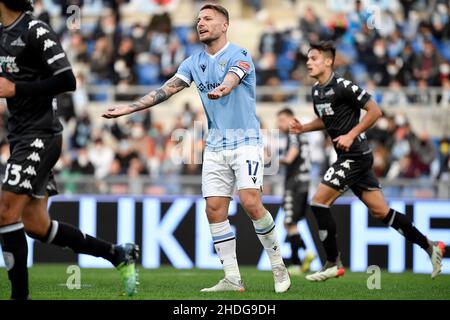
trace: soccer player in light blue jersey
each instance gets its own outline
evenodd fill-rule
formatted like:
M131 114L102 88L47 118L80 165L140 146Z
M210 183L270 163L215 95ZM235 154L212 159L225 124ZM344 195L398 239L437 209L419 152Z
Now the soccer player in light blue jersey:
M124 105L109 109L103 116L108 119L125 115L151 107L166 100L171 96L189 86L193 81L199 92L208 121L208 134L204 156L202 179L202 192L206 202L206 211L215 248L225 271L225 277L214 287L202 289L203 292L230 291L245 291L236 257L236 240L228 219L228 207L236 187L242 205L253 222L257 235L268 254L273 272L276 292L284 292L289 289L291 282L280 252L280 246L275 233L275 226L272 216L264 207L261 201L261 190L263 182L263 147L259 121L256 116L255 91L255 69L249 53L244 49L228 42L226 34L229 24L229 15L225 8L216 4L206 4L200 10L197 21L197 30L200 40L205 46L204 51L192 55L181 64L176 74L161 87L129 105Z

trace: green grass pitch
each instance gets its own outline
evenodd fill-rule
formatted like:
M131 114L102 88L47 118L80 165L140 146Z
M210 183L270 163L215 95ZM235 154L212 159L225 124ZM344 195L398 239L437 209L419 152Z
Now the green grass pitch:
M65 300L103 299L107 300L130 299L171 300L210 299L248 299L252 300L279 299L301 300L340 299L415 299L450 300L450 275L442 275L433 280L426 274L415 274L408 272L397 274L392 274L381 271L381 290L368 290L367 281L371 274L361 273L352 273L347 270L344 277L337 279L331 279L322 283L310 283L302 276L292 276L292 286L286 294L275 294L273 290L273 281L271 272L257 270L253 267L241 267L241 272L247 291L243 293L199 293L200 288L214 285L223 275L222 270L180 270L169 267L163 267L159 269L147 269L139 268L140 274L140 285L138 294L132 297L124 296L120 294L122 286L118 272L113 269L81 269L81 288L69 290L66 285L69 276L66 272L68 265L50 265L38 264L29 269L31 293L32 300L60 299ZM0 267L0 299L9 299L9 283L5 269Z

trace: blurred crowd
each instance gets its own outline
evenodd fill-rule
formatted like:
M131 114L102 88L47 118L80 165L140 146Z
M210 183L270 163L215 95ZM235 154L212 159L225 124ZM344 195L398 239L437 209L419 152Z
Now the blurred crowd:
M391 90L385 95L377 94L377 101L386 105L404 105L408 103L428 103L433 102L448 106L450 99L450 35L449 2L444 0L394 1L329 1L337 11L329 20L323 20L312 7L307 7L299 19L297 27L278 31L273 20L267 19L259 43L259 56L257 63L259 74L258 80L260 85L275 86L283 85L288 86L310 85L313 81L307 75L305 66L309 42L324 39L334 40L337 45L337 54L335 66L340 74L363 86L371 88L387 87ZM426 89L432 87L443 87L445 94L430 95ZM267 96L268 101L278 100L289 101L289 95Z
M114 191L100 181L122 174L131 178L146 177L195 176L201 174L201 154L205 125L205 117L199 106L185 105L172 128L168 129L163 119L154 119L149 111L136 113L119 121L102 122L100 127L88 110L88 103L107 99L105 91L91 92L86 89L92 85L117 85L114 99L128 101L138 97L127 89L131 85L159 85L174 74L182 60L201 48L194 26L173 26L169 10L152 15L148 23L123 24L119 8L130 0L102 0L103 6L98 19L90 28L72 31L65 27L55 27L77 76L77 91L72 94L64 94L58 97L58 107L64 126L64 151L55 169L61 176L77 178L87 174L95 176L94 192L130 193L129 187L117 183ZM312 8L306 8L299 18L297 27L278 31L272 21L266 17L259 0L247 1L265 23L259 42L258 52L253 54L257 71L258 85L295 87L312 85L305 69L307 43L319 39L334 39L338 45L337 70L343 75L366 87L381 105L397 105L420 102L427 105L431 96L426 88L440 86L448 90L435 96L439 103L448 105L450 98L450 32L449 9L447 1L380 1L382 29L370 24L370 13L363 5L365 1L352 1L350 6L338 8L330 21L323 21ZM448 177L450 165L449 137L436 140L424 134L416 134L412 130L404 114L385 115L368 134L374 149L376 175L383 177L392 178ZM315 138L312 155L317 166L324 170L332 159L331 144L326 138ZM9 154L5 129L7 114L4 104L0 104L0 172L4 172L4 167ZM82 6L88 1L78 0L62 1L50 0L61 5L61 16L67 15L67 7L73 4ZM35 13L39 18L51 22L42 0L36 0ZM261 95L262 101L292 102L287 94ZM171 5L172 1L152 0L153 4L162 7ZM177 185L170 184L163 190L148 189L144 192L163 193ZM379 86L387 86L392 89L387 93L376 93ZM77 185L64 185L66 192L77 192ZM399 8L390 8L391 3L397 3ZM295 5L295 0L288 0L289 5ZM333 5L341 3L350 1L335 1ZM414 88L412 93L404 88Z

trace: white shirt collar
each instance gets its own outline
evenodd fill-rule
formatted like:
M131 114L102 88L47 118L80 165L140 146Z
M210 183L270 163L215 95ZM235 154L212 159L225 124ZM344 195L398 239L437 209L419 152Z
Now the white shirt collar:
M214 58L224 51L229 45L231 43L228 41L220 50L213 55L211 55L205 51L205 52L209 57Z

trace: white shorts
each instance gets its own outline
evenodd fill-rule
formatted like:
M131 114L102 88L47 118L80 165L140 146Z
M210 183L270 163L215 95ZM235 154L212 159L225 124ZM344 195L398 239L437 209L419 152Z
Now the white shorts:
M264 146L243 145L233 150L205 151L203 160L202 175L202 189L203 197L219 196L232 197L237 186L237 190L246 189L261 189L263 184L264 164L263 158L264 150Z

